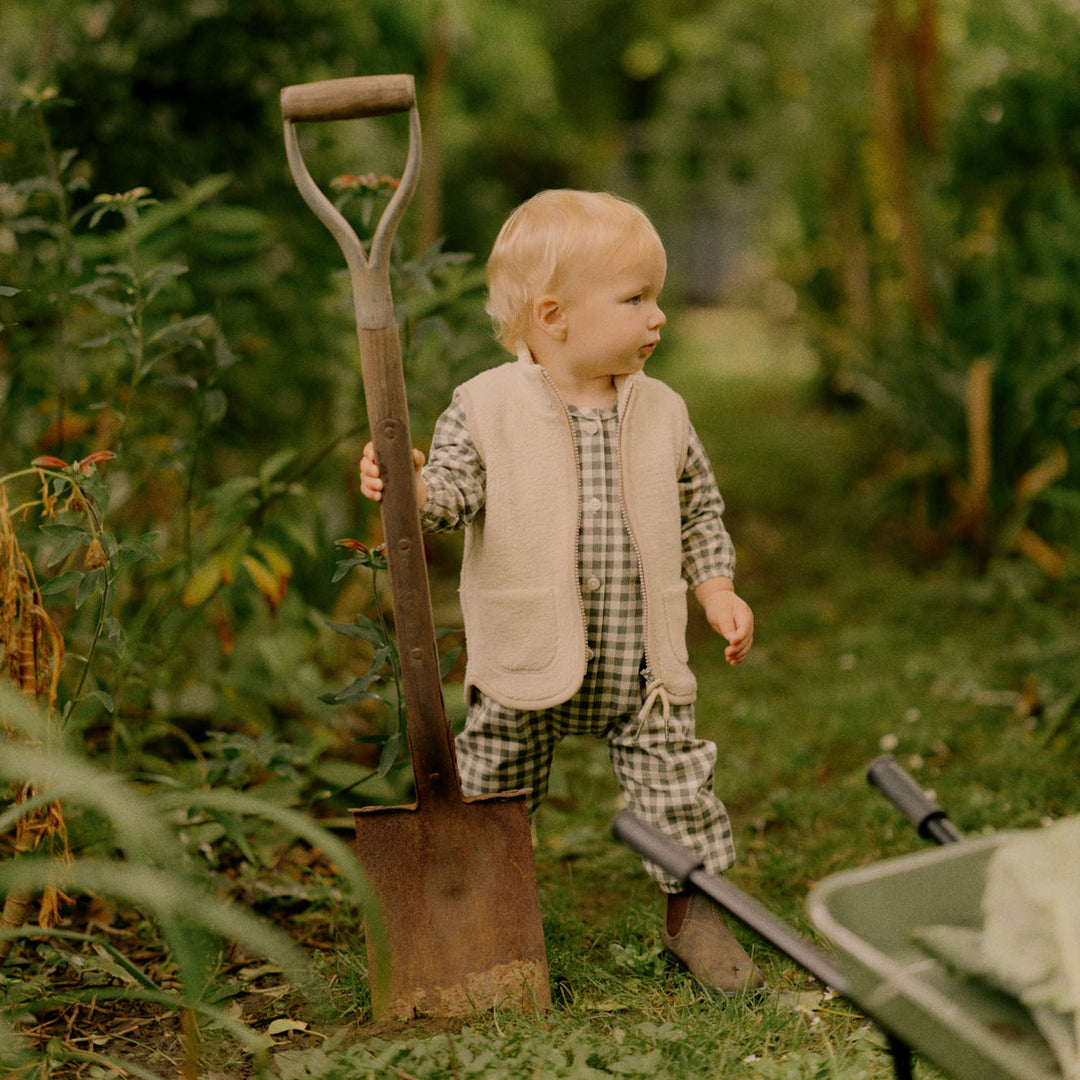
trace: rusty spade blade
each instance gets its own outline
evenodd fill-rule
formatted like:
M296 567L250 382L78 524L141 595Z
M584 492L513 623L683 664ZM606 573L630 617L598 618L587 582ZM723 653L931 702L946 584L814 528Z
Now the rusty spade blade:
M420 127L411 75L348 78L286 87L281 93L286 149L292 175L307 204L336 238L350 270L357 321L360 362L372 439L386 485L381 507L407 716L407 731L415 781L415 802L409 806L355 810L357 853L379 903L378 917L368 918L367 947L375 1019L409 1018L417 1015L458 1016L504 1004L543 1009L551 1007L547 965L525 793L517 792L479 799L463 798L443 697L424 551L415 499L409 425L400 343L390 290L389 261L392 238L416 185L420 164ZM304 163L295 131L296 122L354 119L408 111L409 152L401 182L379 222L367 253L350 225L312 179Z

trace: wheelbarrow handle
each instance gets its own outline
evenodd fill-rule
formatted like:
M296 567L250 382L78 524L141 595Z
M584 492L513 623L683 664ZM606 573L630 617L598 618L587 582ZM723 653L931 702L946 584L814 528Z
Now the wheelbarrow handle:
M962 835L951 822L944 811L932 801L910 775L890 755L882 755L873 761L869 767L867 777L870 784L878 788L897 810L901 812L916 829L920 837L932 840L941 845L962 840Z
M283 88L280 96L283 118L291 122L345 120L378 116L407 111L415 104L415 88L413 76L406 74L358 76L293 85Z
M617 815L612 826L614 836L646 859L658 865L686 888L700 891L827 986L842 994L846 993L847 981L828 956L796 933L784 922L738 887L718 876L708 872L699 858L680 844L676 843L630 811L624 810Z

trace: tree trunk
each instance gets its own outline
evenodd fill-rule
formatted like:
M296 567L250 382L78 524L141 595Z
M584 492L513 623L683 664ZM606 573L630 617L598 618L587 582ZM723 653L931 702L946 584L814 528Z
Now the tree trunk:
M446 85L449 75L452 45L452 17L446 3L440 3L432 22L426 65L421 84L421 90L418 101L423 131L423 166L418 183L417 204L419 215L417 246L420 252L426 251L442 237L442 131Z
M939 146L939 126L938 115L942 81L941 58L938 29L938 0L920 0L916 25L910 40L910 47L916 103L917 120L923 143L929 153L934 154Z
M891 186L892 203L899 225L899 257L908 298L916 324L924 335L937 324L937 311L930 287L925 255L915 204L909 144L905 127L900 88L900 58L905 51L902 30L893 0L878 0L872 33L871 78L873 101L879 135L883 145Z
M834 230L839 244L839 254L847 322L850 329L864 344L874 327L871 261L863 221L863 206L860 186L854 181L854 167L846 164L836 172L832 185L831 212Z

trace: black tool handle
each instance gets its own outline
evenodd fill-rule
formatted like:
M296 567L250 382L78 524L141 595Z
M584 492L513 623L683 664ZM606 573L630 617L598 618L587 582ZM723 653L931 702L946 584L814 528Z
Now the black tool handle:
M629 811L624 810L613 821L613 835L640 855L659 866L687 888L702 892L737 919L798 964L825 985L842 994L846 993L846 980L828 956L794 932L789 926L736 886L718 876L709 873L699 858Z
M867 777L870 784L878 788L897 810L901 812L916 829L920 837L931 840L941 845L962 840L962 835L951 822L945 812L931 800L910 775L890 755L882 755L869 766Z

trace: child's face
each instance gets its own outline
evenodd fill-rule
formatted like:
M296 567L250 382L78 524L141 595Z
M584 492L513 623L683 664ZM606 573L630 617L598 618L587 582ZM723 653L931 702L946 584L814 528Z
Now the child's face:
M626 265L599 265L582 270L577 288L562 305L566 326L566 343L578 374L587 377L627 375L640 371L660 340L660 330L667 320L658 303L666 272L666 260L662 251L656 251Z

